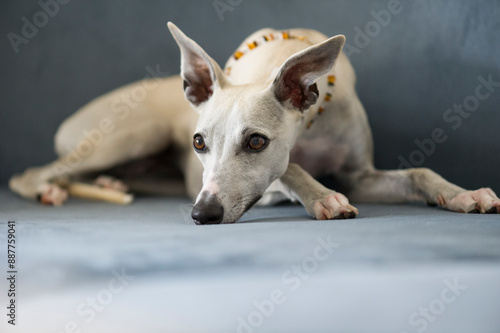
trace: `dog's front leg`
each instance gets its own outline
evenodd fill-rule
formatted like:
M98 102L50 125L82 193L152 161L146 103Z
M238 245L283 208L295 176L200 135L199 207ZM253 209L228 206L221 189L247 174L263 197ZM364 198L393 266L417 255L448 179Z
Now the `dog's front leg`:
M416 169L394 170L372 170L359 174L352 178L354 187L348 194L351 199L356 202L397 203L401 202L424 201L431 205L438 205L442 207L453 211L465 213L500 213L500 200L494 192L488 188L484 188L473 191L469 191L447 181L432 170L425 168L414 168Z
M350 205L348 199L342 194L329 189L323 186L298 165L294 163L290 163L284 175L278 180L283 187L282 189L285 194L292 199L300 202L311 216L319 220L353 218L358 214L358 210L354 206Z

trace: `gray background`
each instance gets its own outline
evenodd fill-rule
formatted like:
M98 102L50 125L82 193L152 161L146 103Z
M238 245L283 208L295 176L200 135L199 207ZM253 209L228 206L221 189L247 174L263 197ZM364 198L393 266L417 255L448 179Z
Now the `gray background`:
M165 25L170 19L204 47L211 56L222 64L247 34L265 26L278 28L303 27L317 29L328 35L345 34L350 45L354 45L356 26L364 30L367 23L374 20L370 12L386 9L389 1L256 1L244 0L219 17L211 1L145 1L123 0L91 1L73 0L59 8L59 12L32 38L15 53L7 37L8 32L21 33L24 15L32 22L34 16L41 8L37 1L4 1L0 2L0 74L1 109L0 114L0 181L3 185L12 173L21 171L29 166L47 163L54 159L53 136L59 124L87 101L114 88L147 76L146 67L159 65L162 71L177 75L179 67L179 52ZM428 139L435 128L442 128L448 136L447 141L437 145L434 153L426 157L423 166L432 168L449 180L467 188L491 187L499 193L500 138L499 129L500 87L454 131L442 118L445 111L474 93L479 76L493 75L493 80L500 82L500 2L470 0L416 1L402 0L403 12L392 16L390 23L371 39L368 45L350 56L358 75L357 91L367 110L375 137L376 165L381 168L398 168L398 155L407 158L417 147L413 141Z

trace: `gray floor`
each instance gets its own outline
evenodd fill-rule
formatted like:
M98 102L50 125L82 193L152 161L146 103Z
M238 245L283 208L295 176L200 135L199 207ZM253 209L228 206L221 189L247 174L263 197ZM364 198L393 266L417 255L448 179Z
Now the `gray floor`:
M72 199L62 208L46 207L20 199L3 188L0 192L0 241L5 244L8 220L16 220L18 278L17 323L15 329L6 324L6 280L1 278L1 332L337 332L500 332L500 215L465 215L419 205L357 205L361 214L355 220L333 221L315 221L308 218L300 206L286 205L253 209L236 225L195 226L189 219L190 208L188 199L138 198L132 205L124 207ZM0 252L1 268L5 271L6 251L4 245Z

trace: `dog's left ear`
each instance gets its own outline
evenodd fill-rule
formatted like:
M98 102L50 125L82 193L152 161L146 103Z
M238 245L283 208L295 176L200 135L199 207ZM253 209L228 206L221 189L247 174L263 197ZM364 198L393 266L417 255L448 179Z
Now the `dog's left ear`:
M198 44L188 37L176 26L172 23L168 21L168 26L181 51L181 75L184 81L184 90L186 98L195 107L209 100L215 90L223 85L223 73L218 64L212 59L208 55Z
M334 65L336 60L340 53L345 42L345 37L342 35L338 35L323 42L310 47L293 55L287 59L280 69L273 83L270 88L279 102L284 106L302 111L306 110L316 103L319 93L315 82L320 78L328 74Z

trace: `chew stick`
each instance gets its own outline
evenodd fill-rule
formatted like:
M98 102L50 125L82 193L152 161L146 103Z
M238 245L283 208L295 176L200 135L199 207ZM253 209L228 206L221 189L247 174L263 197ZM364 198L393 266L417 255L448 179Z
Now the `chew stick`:
M133 195L124 193L120 191L112 189L104 188L98 186L92 185L76 182L66 183L65 187L70 195L76 197L87 199L100 200L113 203L125 205L131 203L133 199Z

